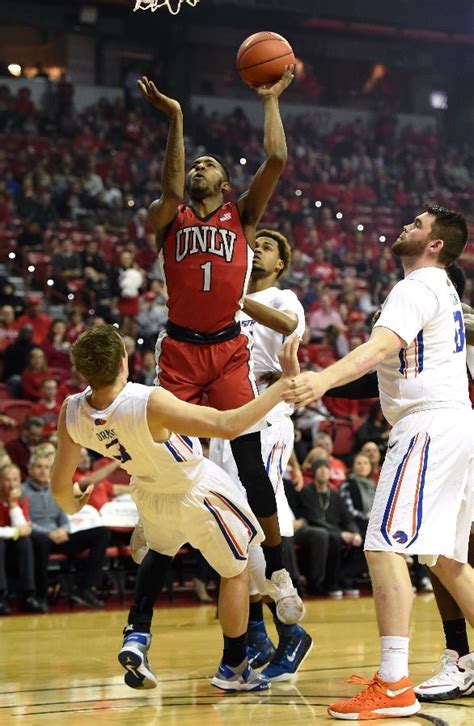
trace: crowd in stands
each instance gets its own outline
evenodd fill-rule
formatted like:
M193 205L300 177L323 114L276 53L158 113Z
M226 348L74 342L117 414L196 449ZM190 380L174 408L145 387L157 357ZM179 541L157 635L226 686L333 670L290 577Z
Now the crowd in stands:
M59 409L66 396L84 389L84 382L70 364L69 348L86 327L106 321L118 324L125 336L131 379L151 386L154 376L154 341L167 320L166 287L145 209L160 193L160 173L168 126L159 113L102 101L79 115L70 103L34 105L26 88L14 95L5 85L0 88L0 477L0 614L9 610L6 594L8 569L16 562L20 608L40 612L47 610L48 562L51 554L72 556L86 550L74 596L78 603L94 607L103 605L98 590L111 530L95 519L95 526L72 532L70 520L57 508L49 492L49 475ZM300 354L302 366L315 369L328 365L368 338L373 314L401 275L400 267L390 253L390 243L427 198L470 213L474 199L474 155L472 146L446 147L432 128L417 132L410 127L399 128L395 117L379 115L369 124L358 120L321 133L310 113L290 118L286 124L289 161L262 225L278 228L293 245L292 267L280 284L296 291L307 313L307 328ZM366 572L362 543L389 431L377 400L355 401L325 398L295 413L296 453L303 476L287 488L294 513L298 558L293 559L292 577L310 593L356 594L358 581ZM263 159L261 131L254 129L240 109L225 117L199 108L186 117L187 151L189 159L205 151L222 155L231 169L232 195L238 197ZM116 462L91 462L85 451L76 479L88 476L96 486L91 506L99 510L125 494L127 481ZM464 301L474 304L473 252L461 261L468 276ZM426 574L415 565L417 585L426 585Z

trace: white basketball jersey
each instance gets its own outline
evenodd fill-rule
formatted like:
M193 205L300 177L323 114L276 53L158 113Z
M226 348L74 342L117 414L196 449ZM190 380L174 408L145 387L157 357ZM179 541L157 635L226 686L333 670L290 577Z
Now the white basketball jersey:
M262 380L262 376L269 373L281 373L281 369L277 354L285 340L285 336L272 330L266 326L256 322L242 311L239 318L242 330L253 341L252 352L254 363L254 371L259 392L265 389L268 384ZM297 326L293 334L301 338L305 329L305 318L304 309L293 291L287 289L283 290L275 287L270 288L246 295L251 299L278 310L290 311L296 314L298 321ZM291 415L294 407L283 402L275 407L265 418L270 421L274 416Z
M103 410L97 410L88 404L87 397L90 393L90 388L69 397L67 405L66 428L73 441L106 457L114 458L121 461L121 466L135 479L139 479L141 487L157 493L181 493L191 488L195 480L206 466L199 440L173 433L164 443L157 443L153 440L147 424L147 410L148 398L155 388L135 383L128 382L109 407Z
M385 327L396 333L407 345L386 360L377 368L381 406L388 421L393 424L402 416L414 410L421 410L425 408L470 406L466 362L466 346L463 316L459 297L445 270L433 267L417 269L395 285L385 302L375 327Z

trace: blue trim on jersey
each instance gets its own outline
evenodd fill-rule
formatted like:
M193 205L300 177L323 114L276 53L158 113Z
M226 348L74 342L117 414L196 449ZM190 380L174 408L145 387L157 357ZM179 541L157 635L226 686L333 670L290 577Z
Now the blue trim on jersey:
M404 374L407 368L404 354L405 350L404 348L401 348L399 352L399 359L401 364L398 370L401 375L405 375Z
M275 448L276 445L274 445L271 450L267 459L266 465L265 468L267 475L269 474L271 463L272 458Z
M248 557L240 555L231 539L228 534L223 524L220 520L213 508L210 504L206 498L202 501L208 510L212 515L217 523L235 558L238 560L245 561Z
M178 451L174 448L172 444L169 443L169 441L165 441L164 443L166 447L170 452L173 455L174 459L178 462L184 462L185 458L180 455Z
M424 359L424 349L423 330L420 330L417 336L418 352L417 361L418 373L421 373L423 371Z
M221 498L226 502L230 509L234 511L244 522L247 525L251 532L251 537L250 541L251 543L257 534L257 530L253 524L239 508L230 500L224 495L220 492L211 492L212 493Z
M423 465L418 503L417 510L417 522L416 531L414 536L411 540L406 546L407 548L414 543L418 536L422 521L423 511L423 497L425 482L426 473L428 462L429 449L431 440L429 435L426 443L423 461Z
M190 437L180 434L181 438L189 445L192 450L193 448L193 443Z
M389 518L392 505L395 494L404 465L414 446L416 435L411 440L408 448L402 460L397 469L393 484L390 493L380 528L382 535L389 545L393 546L388 534L386 526Z

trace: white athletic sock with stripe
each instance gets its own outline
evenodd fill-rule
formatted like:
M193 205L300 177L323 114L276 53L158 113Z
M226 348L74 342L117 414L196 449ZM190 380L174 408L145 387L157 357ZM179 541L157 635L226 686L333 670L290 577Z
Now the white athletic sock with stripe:
M381 663L378 672L379 677L384 681L393 683L408 675L408 662L409 638L400 636L383 636L380 638L381 658Z

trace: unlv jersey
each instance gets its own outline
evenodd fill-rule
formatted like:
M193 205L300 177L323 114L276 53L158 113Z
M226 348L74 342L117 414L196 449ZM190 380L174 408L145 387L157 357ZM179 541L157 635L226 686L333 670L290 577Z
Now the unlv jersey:
M168 292L169 320L176 325L198 332L211 334L234 325L247 289L252 266L253 252L245 238L237 205L230 202L224 204L205 218L200 218L189 205L180 205L175 219L165 237L160 254Z

